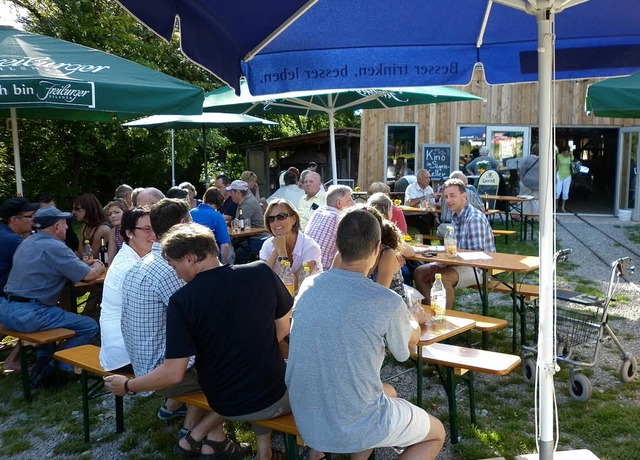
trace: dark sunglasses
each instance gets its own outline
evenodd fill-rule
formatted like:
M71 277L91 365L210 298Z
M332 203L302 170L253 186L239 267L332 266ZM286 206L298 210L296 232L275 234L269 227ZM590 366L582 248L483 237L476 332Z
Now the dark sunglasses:
M289 217L290 215L291 214L284 212L286 213L280 213L274 216L267 216L267 219L268 223L272 223L276 221L276 220L281 221L282 221Z

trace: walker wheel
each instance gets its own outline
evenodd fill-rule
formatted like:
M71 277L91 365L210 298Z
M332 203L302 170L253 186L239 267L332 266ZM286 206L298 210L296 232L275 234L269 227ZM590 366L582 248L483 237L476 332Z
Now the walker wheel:
M620 379L623 383L627 383L631 382L635 375L637 371L637 361L635 357L632 356L624 360L620 368Z
M523 373L524 381L530 385L534 385L536 380L537 368L536 360L530 357L525 359L523 368Z
M592 386L590 381L584 374L580 373L576 373L571 376L569 383L569 391L571 398L579 402L585 402L589 400L592 393Z

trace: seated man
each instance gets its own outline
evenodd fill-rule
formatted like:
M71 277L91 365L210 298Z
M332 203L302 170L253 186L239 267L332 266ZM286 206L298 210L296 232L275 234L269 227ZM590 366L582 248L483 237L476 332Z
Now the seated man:
M98 333L98 324L92 318L67 311L57 306L63 288L69 280L74 283L94 280L104 273L106 267L96 258L85 263L64 243L68 220L73 214L62 212L53 206L38 209L34 216L34 225L39 231L24 240L17 248L3 295L0 299L0 321L6 328L24 332L32 332L56 328L66 328L75 331L76 335L68 340L62 345L62 349L71 348L90 343ZM33 385L48 384L53 374L54 364L51 358L51 349L39 349L37 367L32 373ZM60 369L70 374L74 371L69 364L60 364Z
M468 184L468 179L462 171L457 170L452 172L449 176L450 179L458 179L463 182L467 190L467 201L475 208L484 213L485 210L484 203L478 194L474 186ZM444 203L444 199L440 198L441 210L438 222L438 228L437 232L440 237L444 238L446 232L446 228L451 225L452 215L452 211Z
M116 375L105 377L106 385L116 394L154 390L176 383L184 376L190 356L195 355L199 382L211 408L217 411L207 414L221 424L223 419L249 422L273 418L290 412L287 389L284 382L285 364L278 345L289 332L289 314L293 300L284 285L269 267L261 262L235 266L221 265L218 259L216 242L211 232L200 224L180 224L172 228L162 240L163 254L179 275L187 284L170 297L167 315L165 362L146 375L136 375L135 380ZM193 429L189 436L192 445L202 444L202 452L207 458L230 459L246 455L248 450L223 439L212 439L205 431ZM271 450L270 430L254 425L258 449L258 460L283 459L283 453Z
M396 398L393 388L382 383L380 373L386 346L398 361L406 361L410 355L409 347L415 345L419 339L420 329L400 296L367 278L368 271L375 265L381 242L380 223L368 211L355 209L347 212L338 226L337 244L341 259L337 267L310 278L303 283L294 306L286 378L292 409L300 434L309 446L318 451L336 453L351 453L354 459L366 459L375 447L405 446L404 456L428 460L435 458L442 447L445 437L444 427L439 420L405 400Z
M264 214L261 205L250 190L247 182L242 180L234 180L226 189L230 194L232 201L237 204L235 219L241 218L246 221L250 221L251 229L264 228ZM235 263L240 264L247 263L257 259L260 250L264 241L268 235L265 229L265 233L252 236L248 238L243 238L234 242L234 248L236 255Z
M469 203L467 189L462 181L458 179L450 179L445 182L442 198L445 204L453 212L452 221L456 235L458 248L481 251L495 252L495 243L491 227L483 212L474 207ZM476 285L482 275L477 272L475 268L467 266L450 266L437 263L430 263L418 267L414 272L414 280L417 288L424 296L423 304L430 305L430 292L436 273L441 273L443 282L447 295L447 308L451 308L455 298L454 287L468 287Z

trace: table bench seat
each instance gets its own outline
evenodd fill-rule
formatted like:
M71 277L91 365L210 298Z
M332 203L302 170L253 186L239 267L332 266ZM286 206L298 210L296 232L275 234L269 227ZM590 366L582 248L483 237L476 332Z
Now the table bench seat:
M463 347L441 343L435 343L420 348L418 358L423 362L436 365L447 395L449 406L449 419L452 443L458 443L457 401L456 394L457 385L464 379L468 382L471 423L476 425L475 398L472 372L479 372L492 375L503 376L513 371L521 363L521 358L515 355ZM441 370L443 367L446 371L444 376ZM419 406L423 401L418 401Z
M64 328L57 328L33 332L22 332L9 330L0 325L0 335L10 336L19 339L20 349L21 375L23 390L23 396L27 401L31 401L31 385L29 371L28 354L27 347L30 347L55 343L75 336L75 331Z
M465 318L475 321L474 330L482 332L490 332L500 330L506 327L508 323L505 319L497 318L475 314L457 310L447 309L446 315L454 317Z
M288 414L270 419L250 422L285 434L285 443L286 455L288 460L294 460L298 458L297 445L304 445L297 428L293 414ZM173 398L186 404L194 406L204 410L211 411L210 407L204 393L194 393L196 394L184 395Z
M104 384L102 377L106 375L112 375L114 372L104 370L100 363L99 358L100 347L93 345L83 345L78 347L57 351L54 355L55 359L73 366L75 371L80 374L81 380L84 438L85 442L90 442L89 411L89 400L103 393ZM123 397L114 395L115 400L116 432L120 433L124 431L124 420ZM90 388L88 381L89 374L99 377ZM121 374L131 378L133 374Z

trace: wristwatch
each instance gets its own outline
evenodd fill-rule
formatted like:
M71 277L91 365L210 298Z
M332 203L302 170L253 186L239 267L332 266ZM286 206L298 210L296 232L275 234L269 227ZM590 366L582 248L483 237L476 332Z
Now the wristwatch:
M133 395L137 394L137 393L131 390L130 390L128 385L131 379L129 378L125 380L124 384L124 388L127 395Z

